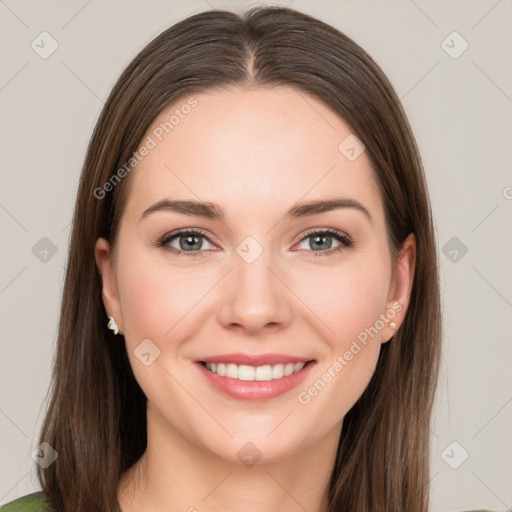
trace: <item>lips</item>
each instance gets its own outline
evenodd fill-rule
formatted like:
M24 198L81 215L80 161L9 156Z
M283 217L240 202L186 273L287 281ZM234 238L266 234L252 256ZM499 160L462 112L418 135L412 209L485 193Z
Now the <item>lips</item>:
M246 354L223 354L225 355L209 356L195 360L193 365L199 372L208 384L218 391L232 398L244 401L249 400L267 400L275 398L288 392L297 387L313 370L316 365L316 360L308 358L279 354L262 354L258 355ZM224 375L214 372L211 368L218 370L220 366ZM272 375L268 372L271 367Z

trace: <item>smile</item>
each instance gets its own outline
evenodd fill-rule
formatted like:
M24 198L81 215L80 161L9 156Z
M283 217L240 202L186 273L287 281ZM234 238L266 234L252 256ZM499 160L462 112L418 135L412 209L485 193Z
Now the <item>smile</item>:
M270 400L291 391L304 381L316 365L315 359L304 362L268 364L260 366L253 366L244 364L198 361L193 366L198 369L204 378L203 382L208 386L224 395L241 401Z

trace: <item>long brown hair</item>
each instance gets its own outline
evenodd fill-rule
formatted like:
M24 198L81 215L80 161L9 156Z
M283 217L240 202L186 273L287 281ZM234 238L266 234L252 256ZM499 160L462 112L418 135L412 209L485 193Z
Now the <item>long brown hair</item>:
M40 437L58 451L58 459L46 469L37 469L43 492L50 506L57 512L112 512L116 506L116 492L121 474L138 460L146 448L146 398L135 379L124 346L107 328L100 276L94 260L95 240L104 236L114 247L130 178L129 173L106 192L105 184L127 163L137 149L151 123L164 108L181 97L213 88L237 86L258 87L286 85L316 96L342 117L365 146L384 200L390 251L394 260L406 236L413 231L418 245L412 297L403 323L389 343L383 344L375 373L362 396L344 418L336 460L329 487L330 511L380 512L385 511L427 512L429 497L430 420L437 382L441 345L441 325L437 254L426 182L417 146L402 106L387 77L366 52L347 36L325 23L297 11L279 7L256 7L241 15L222 10L208 11L189 17L161 33L138 54L118 79L101 113L87 151L76 200L49 403Z

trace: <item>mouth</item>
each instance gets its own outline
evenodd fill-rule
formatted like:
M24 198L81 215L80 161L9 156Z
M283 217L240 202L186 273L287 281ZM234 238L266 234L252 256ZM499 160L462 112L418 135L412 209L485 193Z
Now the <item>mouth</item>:
M203 376L202 382L212 389L222 394L240 401L260 401L273 399L290 392L306 379L316 365L316 360L299 360L286 362L279 362L272 364L241 364L226 361L219 356L216 361L206 360L196 360L194 366L199 369L199 373Z
M308 360L310 361L293 363L293 362L270 365L270 364L258 366L247 365L243 364L238 365L234 363L221 363L202 361L198 362L205 367L208 371L221 377L225 377L242 381L251 382L251 381L262 382L282 379L291 375L301 372L307 365L316 362L313 360Z

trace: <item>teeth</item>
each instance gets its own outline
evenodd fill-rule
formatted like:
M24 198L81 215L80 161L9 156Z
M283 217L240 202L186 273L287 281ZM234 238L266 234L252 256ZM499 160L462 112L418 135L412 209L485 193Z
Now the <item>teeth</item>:
M284 376L288 376L292 374L294 371L294 364L292 363L288 363L284 368Z
M238 369L236 365L234 364L227 364L225 368L225 376L231 378L238 378Z
M301 370L305 365L305 363L291 363L285 364L267 365L255 367L246 365L238 365L231 363L226 364L222 363L210 363L206 362L206 368L212 372L225 377L247 381L270 381L288 376Z

